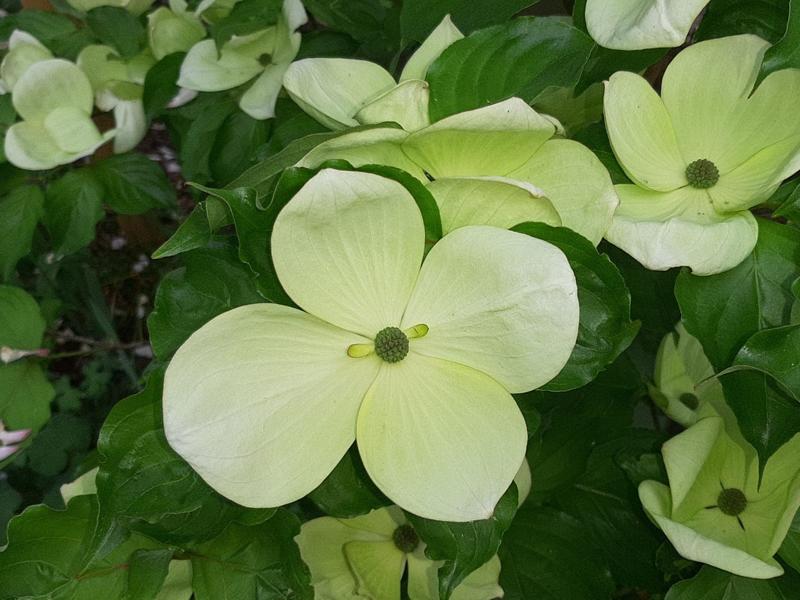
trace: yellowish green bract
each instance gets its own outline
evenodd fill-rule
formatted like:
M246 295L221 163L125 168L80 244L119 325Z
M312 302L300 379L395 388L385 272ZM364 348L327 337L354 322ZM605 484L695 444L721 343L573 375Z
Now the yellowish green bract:
M676 47L684 42L694 21L710 0L587 0L585 14L587 28L591 36L602 46L619 50L636 50L654 48Z
M415 131L429 125L428 111L429 91L425 76L430 65L450 44L464 37L447 15L410 58L396 83L391 74L379 65L363 60L335 58L309 58L292 63L284 75L283 84L292 99L310 115L329 128L337 130L359 125L395 122L407 131Z
M275 104L282 85L283 76L300 48L301 36L296 30L307 21L307 15L300 0L284 0L281 15L274 26L243 36L232 36L219 51L214 39L202 40L190 48L182 64L178 84L183 88L203 92L221 91L233 88L254 80L239 100L239 107L254 119L267 119L273 117ZM198 9L199 13L208 8L202 5Z
M420 541L406 552L398 548L393 538L397 529L411 527L401 511L395 506L374 510L363 516L347 519L328 517L317 518L303 524L299 535L295 538L304 561L309 567L316 600L401 600L401 579L406 569L408 573L408 600L435 600L439 598L437 572L440 562L430 560L425 554L425 544ZM498 579L501 567L499 557L495 556L485 564L473 572L453 591L452 600L492 600L503 595Z
M32 35L24 31L14 29L8 41L8 52L0 64L0 93L6 93L12 91L16 83L25 71L34 63L53 58L52 53Z
M681 52L665 71L660 97L641 76L625 72L615 73L606 86L605 117L610 140L617 158L635 185L616 185L620 204L606 237L650 269L662 270L678 266L690 266L696 275L709 275L735 267L750 253L757 241L758 225L748 209L768 199L782 181L800 169L800 116L795 101L800 91L800 70L788 69L772 73L753 91L767 43L751 34L700 42ZM691 166L699 161L711 161L717 176L690 185Z
M185 0L170 0L168 8L162 6L147 15L148 23L148 45L157 61L172 53L188 51L192 46L200 41L205 37L206 31L199 17L190 11Z
M742 576L756 578L768 578L780 576L784 569L772 558L778 550L800 505L800 434L796 435L769 458L759 484L758 458L754 449L743 441L736 441L728 433L723 417L712 415L701 419L685 431L666 442L662 450L669 479L669 487L654 481L644 481L639 488L639 496L648 515L661 528L678 552L687 559L703 562ZM743 495L745 502L731 510L730 496L727 503L723 494Z
M154 0L67 0L67 3L75 9L81 12L88 12L92 9L105 6L123 8L135 15L139 15L143 13L153 4Z
M552 139L558 129L554 120L538 113L519 98L511 99L482 108L453 115L410 134L400 129L378 128L345 134L319 145L299 162L300 166L315 167L330 159L344 159L357 166L365 164L382 164L403 169L428 185L441 210L444 230L449 231L465 224L509 227L525 221L538 221L571 228L597 245L606 232L618 202L608 172L592 152L573 140Z
M28 67L14 85L12 96L13 105L22 121L12 125L6 132L4 150L9 162L20 168L34 170L49 169L91 154L97 148L115 135L115 130L100 133L91 118L94 102L91 84L86 76L74 63L61 59L51 59L36 62Z
M312 178L278 215L272 234L272 256L277 274L288 295L305 311L273 304L250 305L223 313L195 332L174 356L165 377L164 422L168 441L214 489L238 503L253 507L278 506L303 497L321 483L356 439L366 469L377 486L397 505L426 518L460 522L488 518L522 463L527 441L525 422L511 394L533 390L555 377L569 358L577 336L578 306L575 278L563 253L552 245L529 236L489 226L462 227L443 237L422 262L425 242L423 219L412 196L400 184L376 175L325 169ZM372 345L377 333L388 327L400 328L408 337L408 355L394 363L384 362Z

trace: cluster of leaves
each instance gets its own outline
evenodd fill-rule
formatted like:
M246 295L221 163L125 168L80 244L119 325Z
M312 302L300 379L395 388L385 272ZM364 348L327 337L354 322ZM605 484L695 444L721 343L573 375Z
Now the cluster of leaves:
M246 509L218 495L166 443L161 414L162 373L172 354L198 327L231 308L262 301L289 302L273 270L267 242L277 213L316 171L293 167L310 149L334 136L287 98L279 97L274 120L256 120L238 109L239 89L203 94L180 108L166 108L174 95L183 53L173 53L154 63L143 84L145 115L156 125L138 151L108 157L102 150L84 164L32 175L0 161L0 336L0 346L50 352L0 365L0 416L8 429L32 428L37 432L0 475L0 523L31 503L8 527L9 548L0 554L0 597L117 598L314 598L309 574L293 541L303 521L322 515L347 518L390 504L369 479L352 449L324 482L306 498L284 509ZM723 385L744 436L758 451L762 462L800 429L800 378L797 363L800 331L800 189L796 180L785 183L763 209L756 249L738 268L703 278L685 271L650 272L611 245L595 246L571 230L529 223L517 230L559 246L577 275L581 311L578 344L563 371L543 389L516 397L531 432L527 456L534 477L530 497L517 509L513 485L488 521L446 524L408 515L432 558L440 561L439 592L445 600L467 575L498 553L502 563L500 583L509 599L665 598L669 600L791 598L800 586L800 525L796 519L780 553L787 575L768 581L750 580L681 559L647 519L636 495L637 484L647 479L667 482L658 448L675 431L657 413L648 396L658 344L680 319L701 343ZM657 78L669 56L665 50L625 51L602 49L586 32L583 1L575 2L573 20L538 15L534 0L304 2L315 23L304 34L298 57L341 56L373 59L393 71L448 13L467 37L448 48L429 70L431 120L515 96L560 119L569 135L595 151L618 184L628 180L612 152L602 124L601 82L616 70L644 71ZM145 48L144 22L122 8L98 7L82 15L15 9L0 26L4 40L14 28L29 31L57 55L73 58L89 43L105 42L127 57ZM750 31L775 43L765 69L800 65L792 52L800 27L796 3L712 0L694 36L698 40ZM408 185L435 236L438 213L432 198L389 167L361 167ZM97 466L96 493L72 499L64 511L58 486ZM189 193L145 152L170 168L178 158L182 178L199 184ZM12 124L15 117L8 96L0 96L0 129ZM246 32L254 15L241 10L241 21L219 36Z

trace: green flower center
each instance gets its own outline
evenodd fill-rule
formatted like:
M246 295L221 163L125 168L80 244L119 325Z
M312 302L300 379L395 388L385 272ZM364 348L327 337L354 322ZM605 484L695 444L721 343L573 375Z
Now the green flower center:
M692 410L696 410L699 405L699 399L695 394L691 393L684 393L679 396L679 401L687 407Z
M734 488L726 488L721 491L717 500L717 505L724 514L731 516L736 516L742 513L745 509L747 505L747 498L741 490Z
M375 338L374 345L376 354L383 360L390 363L395 363L400 361L405 358L409 350L409 340L406 334L400 329L396 327L387 327L380 331Z
M412 525L405 524L396 528L392 536L393 542L398 549L405 553L410 553L414 551L419 544L419 538Z
M698 159L689 164L686 169L685 174L689 184L693 187L701 189L705 189L713 187L719 181L719 171L715 164L709 160L705 159Z

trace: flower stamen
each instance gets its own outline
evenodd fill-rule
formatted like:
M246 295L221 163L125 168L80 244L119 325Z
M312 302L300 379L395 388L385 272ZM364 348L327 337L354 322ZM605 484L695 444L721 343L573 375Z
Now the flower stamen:
M690 186L700 189L707 189L713 187L719 180L720 175L717 166L711 161L707 159L698 159L689 164L686 168L685 174Z
M396 547L403 552L407 554L413 552L419 544L419 539L418 535L412 526L407 523L396 528L393 533L392 539Z
M398 362L405 358L409 350L409 338L403 331L396 327L387 327L377 333L375 340L374 347L377 355L386 362L393 363Z

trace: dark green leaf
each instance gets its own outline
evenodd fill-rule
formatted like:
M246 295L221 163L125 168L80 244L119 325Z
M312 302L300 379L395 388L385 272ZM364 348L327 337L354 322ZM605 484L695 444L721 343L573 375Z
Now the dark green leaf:
M239 259L248 265L256 276L256 284L262 296L272 302L291 305L292 301L283 289L275 272L269 247L272 227L276 214L260 208L257 202L257 193L251 188L238 188L230 190L208 188L194 184L196 188L201 190L224 202L228 208L234 224L239 242Z
M65 15L39 10L23 10L14 14L5 16L0 22L0 39L6 41L15 29L26 31L35 37L52 51L62 55L60 42L76 33L76 28L73 22Z
M794 600L800 587L800 575L790 572L779 578L766 580L753 579L739 576L705 565L694 578L674 585L667 594L664 600Z
M800 180L794 180L781 186L781 190L785 188L792 189L785 199L775 211L775 216L783 217L800 225Z
M721 375L720 380L723 386L727 403L736 415L742 434L758 451L760 462L759 467L762 472L769 457L800 430L800 404L786 393L773 378L764 373L750 370L739 370Z
M531 469L534 474L530 499L535 502L541 502L567 486L574 484L584 473L593 448L600 443L617 438L630 427L633 419L633 406L641 390L638 374L628 360L623 356L587 386L568 392L551 393L538 391L518 396L521 406L533 401L542 414L541 443L529 450L528 457Z
M768 374L777 381L787 390L791 393L796 401L800 402L800 324L762 330L753 335L739 351L734 360L734 365L754 368Z
M52 238L54 252L58 255L66 255L77 251L90 243L95 238L95 226L104 216L102 205L104 194L103 186L94 176L90 169L78 169L67 173L59 179L49 184L47 188L43 221Z
M272 510L250 510L230 502L212 490L189 465L170 448L164 436L161 403L161 374L156 372L151 375L145 390L118 403L111 411L99 435L100 470L97 476L98 497L106 517L112 517L132 529L169 544L180 544L188 541L205 540L215 537L233 520L242 519L265 520L272 514Z
M182 255L185 266L166 275L162 280L156 293L154 308L148 319L148 327L154 353L162 360L168 359L189 336L212 318L226 311L241 305L263 302L263 298L258 294L251 271L238 260L236 250L228 245L214 248L193 250Z
M449 14L457 26L465 33L469 33L477 29L504 22L524 8L535 4L540 0L406 0L403 4L401 20L404 41L423 42L445 16Z
M516 485L512 484L509 489L499 501L491 518L485 520L462 523L453 523L429 520L407 513L408 518L420 537L427 544L426 555L431 559L445 561L438 571L439 587L440 600L448 600L456 587L472 572L487 562L496 554L504 534L510 525L517 510L518 495Z
M350 518L364 514L374 509L389 505L390 503L377 488L370 479L360 459L357 449L353 447L342 459L328 476L308 497L318 507L328 515L339 518Z
M738 266L724 273L706 277L693 276L684 270L677 278L675 292L687 330L699 339L709 360L718 371L730 366L739 350L751 336L759 330L789 324L790 313L795 300L790 287L800 275L800 237L794 228L759 218L759 238L753 253Z
M258 120L254 119L242 111L236 111L229 115L223 123L216 136L210 156L211 173L215 182L226 184L237 177L254 164L258 148L267 142L271 128L271 120Z
M86 17L87 24L94 35L103 43L116 49L122 58L131 58L140 52L146 42L146 30L138 18L124 8L113 6L100 6L89 11Z
M787 0L712 0L708 6L695 36L696 41L747 33L755 34L773 43L777 42L785 32L789 7Z
M516 95L529 103L548 86L567 87L574 86L594 46L591 38L562 19L538 17L524 17L505 24L478 31L448 47L429 69L427 78L430 84L430 117L435 121L458 112L479 108Z
M796 0L789 0L789 15L784 35L780 40L766 51L759 75L759 81L778 70L789 68L800 68L800 2Z
M541 507L528 503L520 509L505 536L499 552L502 568L499 581L505 592L504 600L597 600L610 598L615 588L604 557L593 548L581 522L563 512Z
M204 247L210 242L212 233L206 210L206 203L202 202L195 206L190 214L179 226L175 233L151 255L155 259L168 257Z
M601 161L608 171L614 184L630 183L630 181L614 155L605 127L603 123L596 123L588 126L575 134L572 139L581 143L589 148Z
M87 453L92 442L93 433L88 421L77 416L69 414L57 413L46 424L27 449L25 455L28 467L37 473L46 477L53 477L63 472Z
M605 557L617 584L626 587L653 590L658 590L663 586L661 573L655 567L656 553L664 537L649 522L641 508L636 486L629 478L622 466L623 461L635 462L645 453L652 457L664 440L651 430L628 430L614 440L600 444L592 452L585 472L576 483L556 498L558 506L581 522L586 533L597 553Z
M210 31L212 36L219 50L232 36L243 36L263 30L276 23L281 13L282 0L241 0L235 4L228 15L213 24Z
M607 365L611 363L628 347L638 331L639 325L630 320L630 294L619 271L606 255L601 255L589 241L568 229L552 227L541 223L524 223L512 229L549 242L564 252L577 279L580 310L580 321L577 341L569 360L561 372L542 389L549 391L564 391L584 386L595 378Z
M393 0L389 2L378 0L307 0L303 3L315 19L333 30L346 33L361 44L361 53L366 57L386 63L400 50L400 10L399 3Z
M6 197L0 198L0 281L8 281L14 273L15 266L20 259L30 253L37 223L43 215L44 196L38 187L30 185L23 185L13 189Z
M265 160L279 153L292 142L309 135L327 132L327 128L310 116L289 98L278 98L276 105L276 113L269 141L259 148L255 158L259 161Z
M301 560L299 551L293 539L300 532L300 522L294 515L284 509L278 509L274 516L261 525L250 527L233 524L217 537L203 544L191 546L189 554L192 560L193 586L196 600L312 600L314 595L307 569Z
M299 51L296 60L313 57L344 57L348 58L352 56L356 53L357 45L352 37L347 34L326 30L303 33L302 43Z
M47 598L69 600L114 600L123 598L126 587L128 562L134 550L157 548L156 543L141 536L134 536L113 548L110 554L101 559L91 559L86 554L97 523L98 511L96 496L80 496L71 501L66 511L55 511L43 505L31 507L10 522L8 531L9 545L0 555L0 600L18 600L22 598Z
M217 135L225 120L238 109L236 102L231 98L223 94L204 94L186 106L181 108L181 115L189 120L188 126L181 140L180 147L180 154L184 179L204 183L211 181L211 155Z
M164 57L149 69L145 77L142 101L148 119L152 119L164 110L179 91L177 84L181 65L186 53L174 53Z
M105 198L113 210L122 214L140 214L154 208L171 208L175 203L175 192L166 175L159 164L149 159L144 154L128 153L110 157L90 167L94 176L105 187Z
M38 305L34 299L21 288L5 285L0 285L0 346L5 346L15 349L29 350L38 348L41 344L46 325Z
M156 598L163 585L168 572L169 564L173 556L173 550L169 548L160 548L158 549L147 549L137 550L132 554L128 563L128 579L125 600L151 600Z

